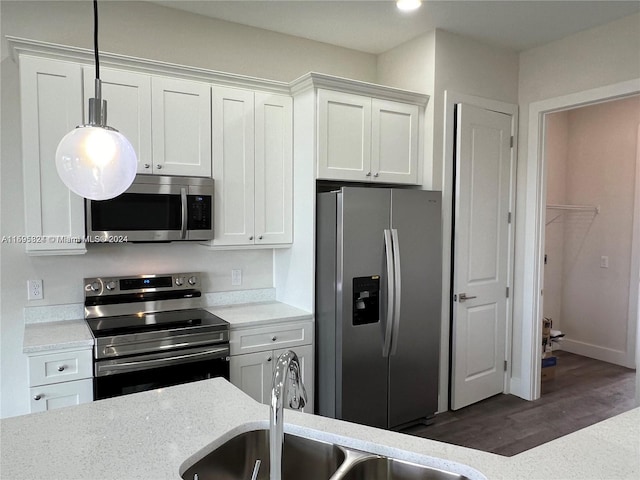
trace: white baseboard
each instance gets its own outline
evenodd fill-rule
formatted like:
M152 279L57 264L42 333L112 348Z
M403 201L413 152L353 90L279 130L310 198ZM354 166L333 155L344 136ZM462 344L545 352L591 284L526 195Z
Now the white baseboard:
M561 342L559 349L572 353L623 366L629 368L635 368L635 365L630 364L627 352L569 339L564 337Z

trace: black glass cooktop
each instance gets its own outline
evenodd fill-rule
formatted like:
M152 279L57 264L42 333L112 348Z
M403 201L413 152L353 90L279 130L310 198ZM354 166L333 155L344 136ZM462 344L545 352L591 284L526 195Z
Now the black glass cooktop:
M182 310L166 311L154 313L146 313L98 318L86 319L88 324L96 338L120 335L124 335L156 331L196 328L201 327L227 327L229 323L203 309L186 309Z

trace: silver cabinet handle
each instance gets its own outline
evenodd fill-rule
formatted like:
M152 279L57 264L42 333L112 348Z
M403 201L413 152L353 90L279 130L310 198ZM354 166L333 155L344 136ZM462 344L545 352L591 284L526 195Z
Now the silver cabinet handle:
M272 361L272 357L270 356L268 357L267 358L267 362L271 362Z
M250 235L249 240L253 240L254 238L255 237L251 236Z
M150 168L150 164L146 163L145 165L144 163L144 168L147 169L149 169Z
M57 367L57 371L62 372L65 370L66 366L65 365L61 365Z
M156 167L157 169L161 169L164 167L160 164L157 164Z
M38 394L33 397L33 398L35 401L39 401L43 396L44 395Z
M263 238L263 236L261 235L257 238L260 240L264 239Z
M273 338L270 340L275 341L277 340L277 338L275 335L271 337Z
M379 173L377 171L374 175L374 177L379 177Z
M477 298L477 296L467 296L466 293L462 293L458 295L458 298L460 302L464 302L466 300Z
M368 177L371 176L371 172L370 171L366 173L367 178Z

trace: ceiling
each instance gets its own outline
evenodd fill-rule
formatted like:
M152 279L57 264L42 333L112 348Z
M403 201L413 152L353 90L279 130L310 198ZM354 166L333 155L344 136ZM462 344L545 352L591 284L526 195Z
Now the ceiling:
M636 0L613 1L573 0L568 1L546 0L541 1L523 0L486 1L482 0L424 0L420 9L411 13L400 12L390 0L317 1L313 0L282 1L278 0L249 1L244 0L147 0L165 6L229 21L375 54L384 52L424 33L438 28L473 38L487 44L516 51L526 50L640 11L640 2Z

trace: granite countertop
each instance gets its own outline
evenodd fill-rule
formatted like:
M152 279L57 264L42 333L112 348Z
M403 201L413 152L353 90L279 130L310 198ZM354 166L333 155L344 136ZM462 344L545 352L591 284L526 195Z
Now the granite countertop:
M303 321L309 321L313 319L312 313L297 308L284 303L275 302L268 302L243 304L224 306L208 307L207 310L226 321L230 324L231 328L243 328L280 322Z
M71 348L86 349L92 348L94 343L94 338L89 328L84 319L36 323L30 323L25 325L25 329L23 343L23 352L27 354L47 353L58 350Z
M1 438L0 466L2 477L13 480L43 478L52 480L99 479L179 479L187 460L200 458L200 450L208 446L207 452L239 433L268 426L268 406L257 403L225 380L219 378L103 400L77 406L0 420ZM410 461L453 469L461 473L473 474L469 467L482 473L489 479L636 479L640 473L640 407L513 457L504 457L466 448L312 415L289 411L285 413L285 432L312 437L386 455L398 456Z

